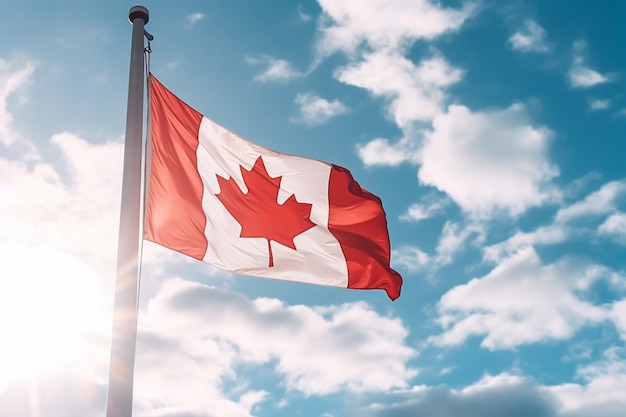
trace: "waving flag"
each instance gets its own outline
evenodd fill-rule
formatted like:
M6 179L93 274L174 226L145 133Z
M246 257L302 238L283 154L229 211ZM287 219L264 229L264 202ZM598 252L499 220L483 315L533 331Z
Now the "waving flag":
M197 112L164 87L155 77L150 76L150 104L152 120L152 148L146 226L146 239L210 264L224 270L248 275L355 289L384 289L392 300L399 297L402 279L390 266L390 246L385 215L380 199L359 186L347 169L320 161L283 154L264 148L236 135Z

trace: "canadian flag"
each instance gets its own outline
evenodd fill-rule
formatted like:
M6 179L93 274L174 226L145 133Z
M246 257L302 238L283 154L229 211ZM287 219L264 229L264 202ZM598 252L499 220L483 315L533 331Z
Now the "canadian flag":
M356 289L384 289L392 300L400 296L402 277L390 267L390 246L385 215L380 199L359 186L347 169L321 161L283 154L265 148L240 137L200 114L178 98L150 75L150 97L152 141L145 237L149 240L227 271L255 276Z

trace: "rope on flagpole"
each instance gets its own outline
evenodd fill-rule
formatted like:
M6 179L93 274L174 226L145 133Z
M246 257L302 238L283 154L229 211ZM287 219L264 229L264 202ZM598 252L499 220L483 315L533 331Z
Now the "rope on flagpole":
M141 288L141 283L143 259L145 220L149 187L151 159L151 134L152 136L151 121L150 94L150 55L152 51L151 44L155 37L144 29L144 35L147 41L144 51L145 81L147 93L146 130L146 134L143 140L143 148L142 169L143 175L141 209L140 236L138 258L138 288ZM137 311L139 307L139 303L137 303Z

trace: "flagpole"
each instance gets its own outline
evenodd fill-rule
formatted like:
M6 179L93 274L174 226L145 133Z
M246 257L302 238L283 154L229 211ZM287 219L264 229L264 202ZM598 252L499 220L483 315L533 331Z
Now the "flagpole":
M144 25L149 21L149 12L144 6L135 6L129 10L129 19L132 24L132 34L125 143L118 248L112 333L106 417L131 417L135 351L137 332L138 272L138 256L140 240L141 174L143 110L144 92Z

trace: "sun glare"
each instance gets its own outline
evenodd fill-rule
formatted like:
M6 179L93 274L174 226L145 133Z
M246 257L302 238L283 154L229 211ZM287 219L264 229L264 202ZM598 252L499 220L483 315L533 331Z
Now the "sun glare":
M45 248L35 248L23 245L0 243L0 391L17 378L52 372L72 372L92 354L90 350L90 339L101 332L103 299L100 288L98 276L83 260Z

